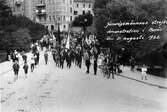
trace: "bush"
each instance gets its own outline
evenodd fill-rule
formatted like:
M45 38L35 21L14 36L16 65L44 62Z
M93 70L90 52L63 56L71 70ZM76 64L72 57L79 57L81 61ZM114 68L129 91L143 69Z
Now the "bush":
M20 28L16 31L11 33L12 42L12 46L11 49L12 49L15 50L13 49L22 50L29 50L30 49L31 37L29 34L29 30L25 28L23 29Z

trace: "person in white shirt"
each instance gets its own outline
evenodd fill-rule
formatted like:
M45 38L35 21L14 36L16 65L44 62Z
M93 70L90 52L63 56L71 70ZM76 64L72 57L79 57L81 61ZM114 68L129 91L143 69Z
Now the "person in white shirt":
M147 69L146 65L143 65L141 69L142 75L141 79L142 77L142 81L143 79L147 80Z

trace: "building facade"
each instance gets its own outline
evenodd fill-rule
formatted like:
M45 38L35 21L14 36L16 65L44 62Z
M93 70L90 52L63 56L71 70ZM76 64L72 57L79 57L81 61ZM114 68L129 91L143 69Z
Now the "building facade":
M8 0L8 4L9 2L11 9L12 7L13 14L18 15L23 15L36 22L40 23L44 25L51 31L55 31L58 29L58 25L60 26L60 30L63 31L69 31L72 22L75 18L76 16L84 14L88 12L92 13L93 15L93 11L92 11L94 0Z
M73 20L76 16L86 14L87 13L91 13L93 16L93 12L94 0L74 0L73 5Z
M25 13L25 5L24 0L7 0L8 5L10 6L13 14L16 15L24 15Z

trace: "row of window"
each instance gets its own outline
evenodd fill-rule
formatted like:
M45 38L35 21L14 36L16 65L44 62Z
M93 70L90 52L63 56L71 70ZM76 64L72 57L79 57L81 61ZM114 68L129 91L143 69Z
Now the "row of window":
M83 2L83 8L87 7L86 6L85 2L84 4ZM90 4L89 3L88 8L91 8L92 5ZM77 9L79 6L78 2L76 5Z
M55 15L51 16L48 16L49 21L56 21L56 19ZM66 21L66 16L60 16L59 18L58 16L58 21ZM73 20L71 15L70 17L70 21L72 21Z
M49 26L46 26L47 29L55 30L55 26L53 25L51 25L49 29ZM66 25L63 25L63 28L66 29Z
M78 15L78 11L74 11L74 15ZM83 15L87 13L86 12L84 9L82 12ZM88 13L91 13L90 9L89 11L88 9Z
M57 16L56 18L55 15L51 16L52 15L48 16L50 22L51 21L56 21ZM60 21L66 21L66 16L62 16L57 19ZM74 11L74 15L78 15L78 11ZM82 12L83 15L87 13L86 12L84 9ZM70 21L72 21L72 16L70 16ZM89 11L88 9L88 13L91 13L90 9Z

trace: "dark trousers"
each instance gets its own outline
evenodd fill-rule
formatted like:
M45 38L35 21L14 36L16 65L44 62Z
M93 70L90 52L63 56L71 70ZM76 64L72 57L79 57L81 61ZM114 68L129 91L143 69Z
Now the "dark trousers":
M98 63L94 64L94 75L96 75L97 71L97 64Z
M45 63L46 65L48 61L48 57L45 56Z
M28 73L28 69L24 69L25 74L27 74Z
M14 70L14 74L17 75L18 75L19 70L18 72L18 70Z
M90 60L86 60L86 65L87 69L86 73L89 73L90 65Z
M35 64L31 64L31 72L35 71L34 70L34 68Z
M63 70L64 66L64 61L62 59L60 62L60 68L62 68Z

